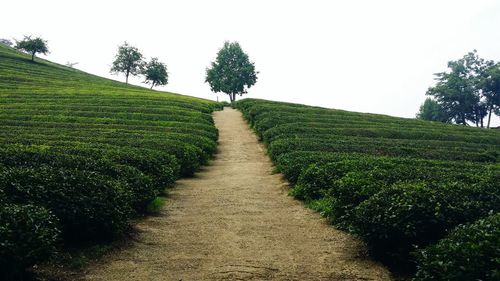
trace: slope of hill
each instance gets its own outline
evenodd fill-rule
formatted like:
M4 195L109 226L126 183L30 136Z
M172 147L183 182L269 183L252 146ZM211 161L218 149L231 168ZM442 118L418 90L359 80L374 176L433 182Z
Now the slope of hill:
M36 262L47 257L61 244L83 243L110 238L127 231L129 219L144 211L152 201L179 177L191 175L210 158L216 149L218 134L210 113L218 108L218 104L210 101L175 94L153 91L109 80L39 59L33 63L28 56L0 44L0 272L0 276L11 277Z
M417 269L418 280L491 280L497 279L500 259L500 243L498 239L500 202L500 133L496 130L489 130L370 114L358 113L293 104L250 99L237 102L238 107L267 146L269 155L279 170L292 185L291 194L325 215L337 226L353 233L365 241L373 255L400 269L405 265Z

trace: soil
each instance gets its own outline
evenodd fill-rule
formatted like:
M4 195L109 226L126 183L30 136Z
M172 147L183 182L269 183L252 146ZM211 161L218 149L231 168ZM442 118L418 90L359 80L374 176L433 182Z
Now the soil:
M105 256L99 263L91 265L84 279L89 280L247 280L391 280L389 271L379 264L365 257L363 244L347 233L337 230L318 214L306 208L299 202L287 196L287 185L280 174L273 173L273 167L262 145L238 111L227 108L223 111L214 113L215 122L220 132L219 150L213 161L192 178L179 180L168 196L167 201L159 215L146 218L136 224L139 233L130 246Z

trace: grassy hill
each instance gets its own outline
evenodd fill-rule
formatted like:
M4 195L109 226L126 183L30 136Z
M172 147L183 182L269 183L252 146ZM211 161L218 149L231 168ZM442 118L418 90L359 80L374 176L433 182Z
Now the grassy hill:
M215 153L218 134L210 113L220 105L210 101L169 93L153 91L102 78L40 59L31 63L29 56L0 45L0 265L0 276L9 278L35 263L48 257L61 245L86 243L111 238L127 231L129 219L146 211L151 202L179 177L191 175Z
M498 280L500 264L500 131L490 130L379 115L359 113L293 104L251 99L245 99L236 104L267 146L269 155L279 170L292 185L291 194L326 216L338 227L351 232L366 242L372 254L398 269L404 268L417 269L416 280Z

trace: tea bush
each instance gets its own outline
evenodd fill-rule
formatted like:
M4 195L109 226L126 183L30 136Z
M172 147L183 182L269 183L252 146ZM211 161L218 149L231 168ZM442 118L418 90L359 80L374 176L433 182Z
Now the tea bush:
M473 223L459 226L436 244L428 247L417 254L418 264L415 281L434 280L478 280L491 281L500 279L500 213L496 213Z
M414 260L412 253L440 241L450 233L456 226L483 218L491 212L498 212L500 204L500 165L500 131L489 130L374 114L359 113L287 103L252 99L237 101L236 106L266 145L270 157L291 186L290 194L305 201L307 205L328 217L337 227L350 231L363 239L373 255L401 269L415 269L415 263L425 263L424 259ZM470 267L465 266L454 278L441 280L468 280L471 272L476 272ZM495 259L495 254L483 252L486 260ZM445 253L449 243L443 243L439 253ZM441 261L439 256L434 256L435 261ZM475 239L472 243L482 243Z
M127 232L130 218L145 212L155 199L180 177L193 175L201 165L206 164L216 150L218 135L211 114L215 110L223 109L221 104L206 100L170 93L154 91L95 76L40 59L34 63L27 60L25 55L7 47L0 46L0 198L6 207L2 211L2 231L11 231L8 225L18 227L21 232L37 228L40 232L33 231L33 237L27 234L7 236L13 247L0 249L0 266L6 275L16 272L48 257L56 245L75 246L113 238ZM20 248L14 261L21 268L4 267L14 248L38 243L41 249L28 253ZM60 243L45 237L45 233L57 233ZM15 211L16 225L8 221L7 213ZM48 229L42 227L46 222Z
M0 205L0 265L0 278L3 280L19 280L22 275L24 270L33 264L47 258L56 252L56 246L59 240L59 235L58 222L57 218L46 209L38 206L27 204L12 204L2 201Z

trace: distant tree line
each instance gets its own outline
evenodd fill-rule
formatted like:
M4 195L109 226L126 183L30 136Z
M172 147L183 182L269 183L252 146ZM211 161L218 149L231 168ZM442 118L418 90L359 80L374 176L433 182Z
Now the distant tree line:
M437 83L434 87L430 87L425 95L429 96L421 106L416 118L426 120L467 125L471 123L478 127L490 127L491 119L493 114L500 116L500 63L484 59L479 57L476 50L470 52L457 61L452 61L448 62L449 71L435 74ZM484 121L487 117L486 125Z
M205 82L209 84L213 92L222 92L228 95L232 103L236 100L236 95L242 95L247 93L247 89L253 86L257 81L257 75L258 73L255 69L254 63L250 61L249 57L242 49L238 42L225 42L223 46L217 54L216 60L212 62L210 67L206 69L206 75ZM124 73L127 85L130 76L134 76L143 75L145 79L144 83L151 84L151 89L156 86L165 85L168 83L168 74L166 64L161 62L155 57L151 58L149 62L146 62L143 55L138 48L130 45L126 42L119 46L110 70L112 74ZM24 36L24 39L16 42L15 48L23 51L31 55L31 59L34 63L36 53L46 54L49 52L46 40L39 37ZM0 39L0 43L10 47L13 43L6 39ZM66 66L72 67L78 63L67 62Z

